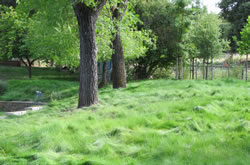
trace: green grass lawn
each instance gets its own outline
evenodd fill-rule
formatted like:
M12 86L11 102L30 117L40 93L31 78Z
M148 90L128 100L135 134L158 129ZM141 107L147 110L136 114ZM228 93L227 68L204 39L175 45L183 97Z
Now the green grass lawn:
M51 80L67 80L71 81L74 80L78 80L79 74L77 73L72 73L65 71L57 71L56 69L52 68L33 68L32 71L33 78L31 79L35 79L44 80L42 79ZM0 66L0 80L22 80L29 79L28 76L28 72L26 68L27 67L14 67Z
M43 90L47 89L44 97L49 98L53 90L61 96L46 100L52 100L44 110L26 115L22 117L11 117L0 121L0 164L9 165L24 165L28 164L35 165L55 164L63 165L169 165L250 165L250 113L250 83L235 80L215 81L190 81L156 80L133 82L129 83L127 89L114 90L108 87L99 91L99 104L88 108L76 110L78 82L51 80L34 80L13 80L9 81L10 86L16 89L20 87L26 91L25 97L30 98L37 86ZM9 91L2 98L11 98L11 92Z
M8 81L8 88L7 92L0 96L0 100L9 101L33 101L36 95L36 91L40 91L44 94L39 101L48 102L54 100L56 100L73 96L78 92L79 84L77 81L79 76L79 73L71 73L64 71L58 71L53 68L33 68L33 78L30 80L28 77L28 73L26 67L10 67L0 66L0 80Z

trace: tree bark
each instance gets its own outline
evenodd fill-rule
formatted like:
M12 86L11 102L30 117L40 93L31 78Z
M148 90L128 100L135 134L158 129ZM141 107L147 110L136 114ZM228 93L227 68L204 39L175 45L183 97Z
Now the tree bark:
M214 72L213 65L213 56L211 59L211 79L212 81L214 77L214 73L213 70Z
M242 68L241 79L244 80L244 65Z
M123 49L120 36L120 29L117 29L117 33L114 42L113 40L114 54L112 56L112 63L113 69L112 67L113 84L113 88L126 88L126 74L125 61L124 56Z
M32 64L29 64L28 70L29 74L29 77L31 80L32 76Z
M209 62L207 58L206 67L206 80L208 80L208 66Z
M90 106L90 105L98 103L98 86L97 63L97 51L95 31L96 27L96 22L99 14L106 2L106 0L99 0L99 4L97 7L97 9L93 9L87 6L82 2L77 3L73 0L73 6L78 22L80 41L80 84L79 93L78 108Z
M184 77L183 72L184 71L183 66L183 57L181 57L181 74L180 72L181 76L180 78L182 81Z
M102 78L102 80L99 85L99 88L103 88L103 87L107 86L107 73L106 75L107 71L107 62L105 62L107 61L103 62Z
M195 77L194 79L195 67L195 58L192 58L192 78L194 81Z
M179 57L177 57L176 61L177 59L176 64L176 80L180 79L179 78L178 74L179 76Z
M203 80L205 80L205 59L203 59Z
M197 62L197 58L196 61L196 73L195 71L196 81L198 79L198 75L199 63Z
M113 41L113 45L114 53L112 56L112 66L113 66L112 70L112 74L113 78L112 80L114 89L122 88L126 88L126 82L127 84L126 77L126 70L124 54L121 39L120 32L120 28L116 23L115 27L116 29L116 33ZM129 0L123 0L123 3L119 3L117 7L114 10L113 8L112 15L113 21L121 21L124 15L127 8L127 1ZM124 10L122 14L121 9L123 9Z
M38 59L31 60L27 57L25 57L27 61L26 63L22 57L21 57L19 58L22 63L24 64L28 71L28 76L31 80L32 76L32 67L33 63Z
M248 53L246 56L246 81L248 81Z
M189 74L190 77L190 81L192 78L192 58L190 58L190 69L189 67L190 71L190 76Z

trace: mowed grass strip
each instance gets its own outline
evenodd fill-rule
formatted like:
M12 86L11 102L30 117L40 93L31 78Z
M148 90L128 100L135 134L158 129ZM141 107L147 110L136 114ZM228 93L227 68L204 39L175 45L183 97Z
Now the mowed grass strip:
M242 81L231 80L221 81L185 81L163 80L150 80L130 83L126 89L114 90L108 87L99 91L99 104L88 108L77 110L77 92L72 96L52 101L45 109L39 112L28 114L22 117L12 117L0 121L0 164L68 164L121 165L164 165L168 164L175 165L211 165L217 164L230 165L250 165L250 138L249 134L250 128L250 84ZM64 88L77 88L71 84Z

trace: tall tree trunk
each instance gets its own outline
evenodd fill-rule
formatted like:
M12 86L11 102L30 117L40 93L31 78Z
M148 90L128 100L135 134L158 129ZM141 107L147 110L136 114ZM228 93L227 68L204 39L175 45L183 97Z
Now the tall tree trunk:
M115 39L113 42L114 54L112 56L112 63L113 69L112 67L113 84L113 88L126 88L126 72L125 61L124 56L123 49L120 36L120 30L118 27Z
M211 59L211 79L212 81L214 77L214 73L213 62L213 56Z
M246 56L246 81L248 81L248 53Z
M124 54L121 39L120 32L120 28L118 24L116 23L122 20L125 13L127 9L127 5L128 0L122 0L122 2L112 9L112 15L113 21L115 24L116 32L115 37L113 41L113 45L114 53L112 56L112 62L113 70L112 68L113 84L113 88L117 89L118 88L126 88L126 82L127 84L126 77L126 70ZM123 9L123 13L122 11Z
M98 102L98 87L97 64L97 58L96 60L97 52L96 39L95 34L96 22L99 14L106 2L106 0L99 0L99 3L96 9L93 9L85 5L84 2L78 2L78 3L73 0L73 6L78 22L80 41L80 82L79 95L78 108L89 106Z
M102 78L102 79L99 85L99 88L103 88L103 87L107 86L107 73L106 75L107 71L107 62L106 61L104 62L103 63Z

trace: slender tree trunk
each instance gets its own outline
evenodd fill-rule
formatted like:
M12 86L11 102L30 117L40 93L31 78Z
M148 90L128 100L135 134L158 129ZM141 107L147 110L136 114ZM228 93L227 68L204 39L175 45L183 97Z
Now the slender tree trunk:
M208 80L208 73L209 65L208 67L209 61L207 58L206 67L206 80Z
M177 59L176 64L176 80L180 79L179 78L178 74L179 76L179 57L177 57L176 61Z
M124 56L123 49L120 36L120 30L118 27L115 39L113 42L114 54L112 56L112 63L113 69L112 68L113 75L112 73L113 79L113 88L126 88L126 72L125 61Z
M244 80L244 65L242 68L241 79Z
M32 65L35 60L31 61L28 57L25 57L27 61L26 63L22 57L18 58L20 59L23 64L24 64L28 71L28 75L31 80L32 76Z
M203 80L205 80L205 59L203 59Z
M246 81L248 81L248 53L246 56Z
M192 78L192 58L190 58L190 69L189 67L190 75L189 74L190 77L190 81Z
M228 65L227 68L228 66L227 71L227 75L229 79L230 75L230 57L229 57L228 61Z
M195 58L192 58L192 79L194 80L195 79L194 75L195 71Z
M107 73L106 75L107 71L107 62L105 62L107 61L103 62L102 78L102 80L99 85L99 88L103 88L103 87L107 86Z
M28 68L29 76L30 80L32 77L32 64L29 64Z
M211 80L215 79L214 78L214 74L213 61L213 56L211 59Z
M183 62L183 57L180 58L181 62L181 67L180 72L181 70L180 75L181 73L180 78L182 81L184 78L183 71L184 73Z
M196 80L198 79L198 75L199 63L197 62L197 58L196 61L196 70L195 74Z
M100 0L98 5L96 9L93 9L85 5L84 2L78 2L78 3L73 0L73 6L78 22L80 41L80 82L79 95L78 108L89 106L98 103L98 87L97 64L97 58L96 60L97 52L96 39L95 34L96 22L99 14L106 2L106 0Z
M125 61L122 43L121 40L120 32L120 28L118 24L117 25L117 21L121 21L127 9L127 5L128 0L124 0L120 3L118 3L118 4L112 11L112 16L113 20L115 23L116 32L115 37L113 41L113 45L114 53L112 56L112 62L113 70L112 68L113 84L113 88L117 89L118 88L126 88L126 82L127 84L126 77L126 70ZM123 9L123 13L122 11Z

